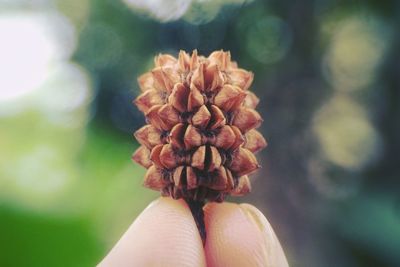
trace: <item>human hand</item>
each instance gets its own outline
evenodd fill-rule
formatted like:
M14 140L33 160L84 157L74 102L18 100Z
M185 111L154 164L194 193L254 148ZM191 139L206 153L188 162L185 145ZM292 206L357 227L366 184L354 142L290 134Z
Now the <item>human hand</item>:
M211 266L249 267L253 266L286 267L288 264L280 244L268 221L258 209L248 204L218 203L209 203L204 206L206 232L207 236L204 248L195 222L188 206L184 200L174 200L168 197L161 197L153 202L143 211L101 263L98 267L151 266Z

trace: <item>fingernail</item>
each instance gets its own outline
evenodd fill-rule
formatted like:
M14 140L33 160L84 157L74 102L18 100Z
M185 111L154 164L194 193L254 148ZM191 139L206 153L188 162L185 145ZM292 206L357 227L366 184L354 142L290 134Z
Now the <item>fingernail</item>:
M251 205L247 204L240 204L240 208L244 211L245 215L262 231L265 231L267 227L268 228L269 224L268 222L262 213L257 209Z

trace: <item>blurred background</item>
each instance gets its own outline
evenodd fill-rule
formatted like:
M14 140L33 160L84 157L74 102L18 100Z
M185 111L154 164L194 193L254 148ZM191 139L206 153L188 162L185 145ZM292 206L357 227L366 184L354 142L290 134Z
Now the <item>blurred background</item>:
M307 267L312 266L400 266L400 169L399 165L400 133L400 2L393 0L344 1L324 0L291 1L287 0L252 1L238 0L68 0L0 0L0 266L8 267L31 266L93 266L100 261L145 206L160 194L141 187L144 169L131 162L130 156L138 145L131 134L144 123L143 116L131 103L139 91L135 78L153 65L153 56L163 51L176 55L181 48L188 51L195 49L206 55L217 49L229 50L242 67L256 73L252 88L262 100L258 108L265 121L261 129L270 144L258 157L264 168L252 177L253 194L232 201L253 203L267 216L281 241L291 266Z

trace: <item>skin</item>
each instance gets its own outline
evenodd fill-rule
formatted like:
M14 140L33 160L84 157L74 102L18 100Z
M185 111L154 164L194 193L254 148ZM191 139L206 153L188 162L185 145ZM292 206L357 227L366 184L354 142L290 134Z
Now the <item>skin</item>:
M118 267L139 266L206 266L210 267L225 266L237 267L252 266L286 267L288 264L281 246L275 234L267 220L261 212L250 204L216 203L207 204L204 208L207 239L204 247L189 208L183 200L175 200L165 197L161 197L150 204L133 223L109 253L98 266L103 267L114 266Z

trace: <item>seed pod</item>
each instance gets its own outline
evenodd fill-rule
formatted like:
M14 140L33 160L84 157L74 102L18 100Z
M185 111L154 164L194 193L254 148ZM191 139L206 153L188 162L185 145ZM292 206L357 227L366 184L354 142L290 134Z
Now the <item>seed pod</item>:
M236 62L232 61L229 52L219 51L213 52L207 59L195 51L190 55L181 50L178 58L165 54L157 55L154 60L155 68L139 77L138 81L141 93L134 102L140 111L145 114L148 124L136 131L135 136L141 145L132 156L133 160L148 169L145 178L144 185L149 188L160 191L163 195L197 201L208 200L222 202L227 195L241 196L250 192L251 187L248 175L260 168L254 153L265 147L268 143L256 129L262 121L260 114L254 110L260 101L256 95L249 91L253 78L253 73L239 68Z

